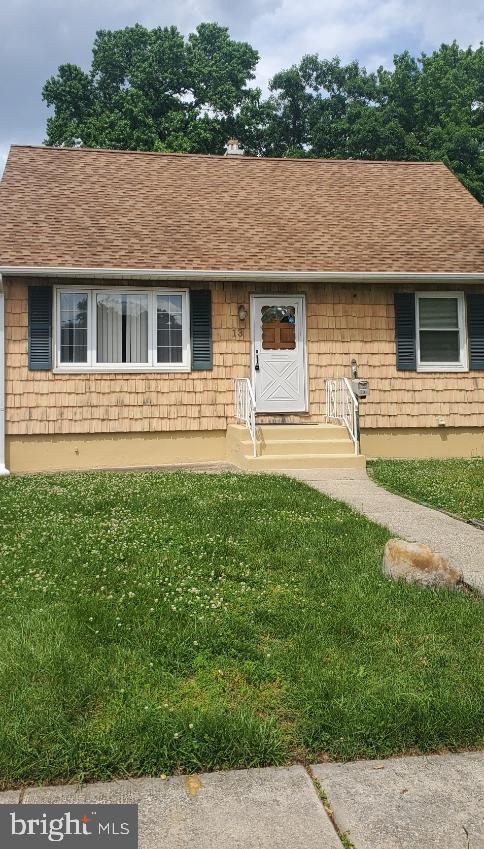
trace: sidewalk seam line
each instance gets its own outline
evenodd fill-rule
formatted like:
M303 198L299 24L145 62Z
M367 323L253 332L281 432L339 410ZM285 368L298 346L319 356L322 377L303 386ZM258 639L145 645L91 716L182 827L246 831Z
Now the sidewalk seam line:
M349 839L346 833L341 831L336 822L335 817L328 798L321 784L314 774L311 765L303 765L309 777L316 795L332 825L336 834L342 845L343 849L357 849Z

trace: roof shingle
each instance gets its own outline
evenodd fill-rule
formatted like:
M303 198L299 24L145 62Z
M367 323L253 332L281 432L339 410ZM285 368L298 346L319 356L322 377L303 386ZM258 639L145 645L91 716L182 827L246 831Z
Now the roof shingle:
M0 185L0 266L45 266L180 270L330 272L484 273L484 210L442 163L376 162L371 161L266 159L13 146Z

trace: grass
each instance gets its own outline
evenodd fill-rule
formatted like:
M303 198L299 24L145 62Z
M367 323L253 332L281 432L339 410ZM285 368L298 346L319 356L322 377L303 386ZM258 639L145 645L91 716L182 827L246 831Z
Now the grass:
M405 752L474 747L482 743L482 671L478 644L482 628L482 604L476 597L453 591L430 591L391 582L381 575L381 558L387 532L342 505L293 480L275 475L103 474L18 477L1 481L0 491L0 787L24 783L103 779L111 777L287 763L295 759L376 757Z
M475 459L423 460L376 460L369 463L368 470L375 481L391 491L469 519L476 519L484 521L484 457Z

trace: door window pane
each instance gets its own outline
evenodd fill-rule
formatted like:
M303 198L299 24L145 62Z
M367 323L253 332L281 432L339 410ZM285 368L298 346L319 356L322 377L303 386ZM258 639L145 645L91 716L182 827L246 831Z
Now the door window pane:
M62 292L59 299L60 323L60 363L87 363L87 309L88 297L87 293L70 292L66 293Z
M262 348L265 350L293 350L296 346L295 324L296 320L295 307L292 305L263 305L261 309L262 339Z
M128 293L130 294L110 293L97 293L96 300L97 324L97 363L133 363L146 364L148 360L148 294Z
M183 360L182 305L182 295L157 295L157 363L181 363Z

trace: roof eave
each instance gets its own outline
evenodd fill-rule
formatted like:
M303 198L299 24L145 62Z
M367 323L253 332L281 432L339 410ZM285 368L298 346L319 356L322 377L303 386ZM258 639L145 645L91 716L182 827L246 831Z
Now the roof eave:
M74 267L66 266L21 266L8 265L0 267L0 276L30 276L64 278L120 279L183 281L226 281L291 282L297 283L338 282L360 283L365 282L439 283L450 282L484 283L484 272L410 272L380 271L376 272L286 271L209 270L189 269L129 268Z

